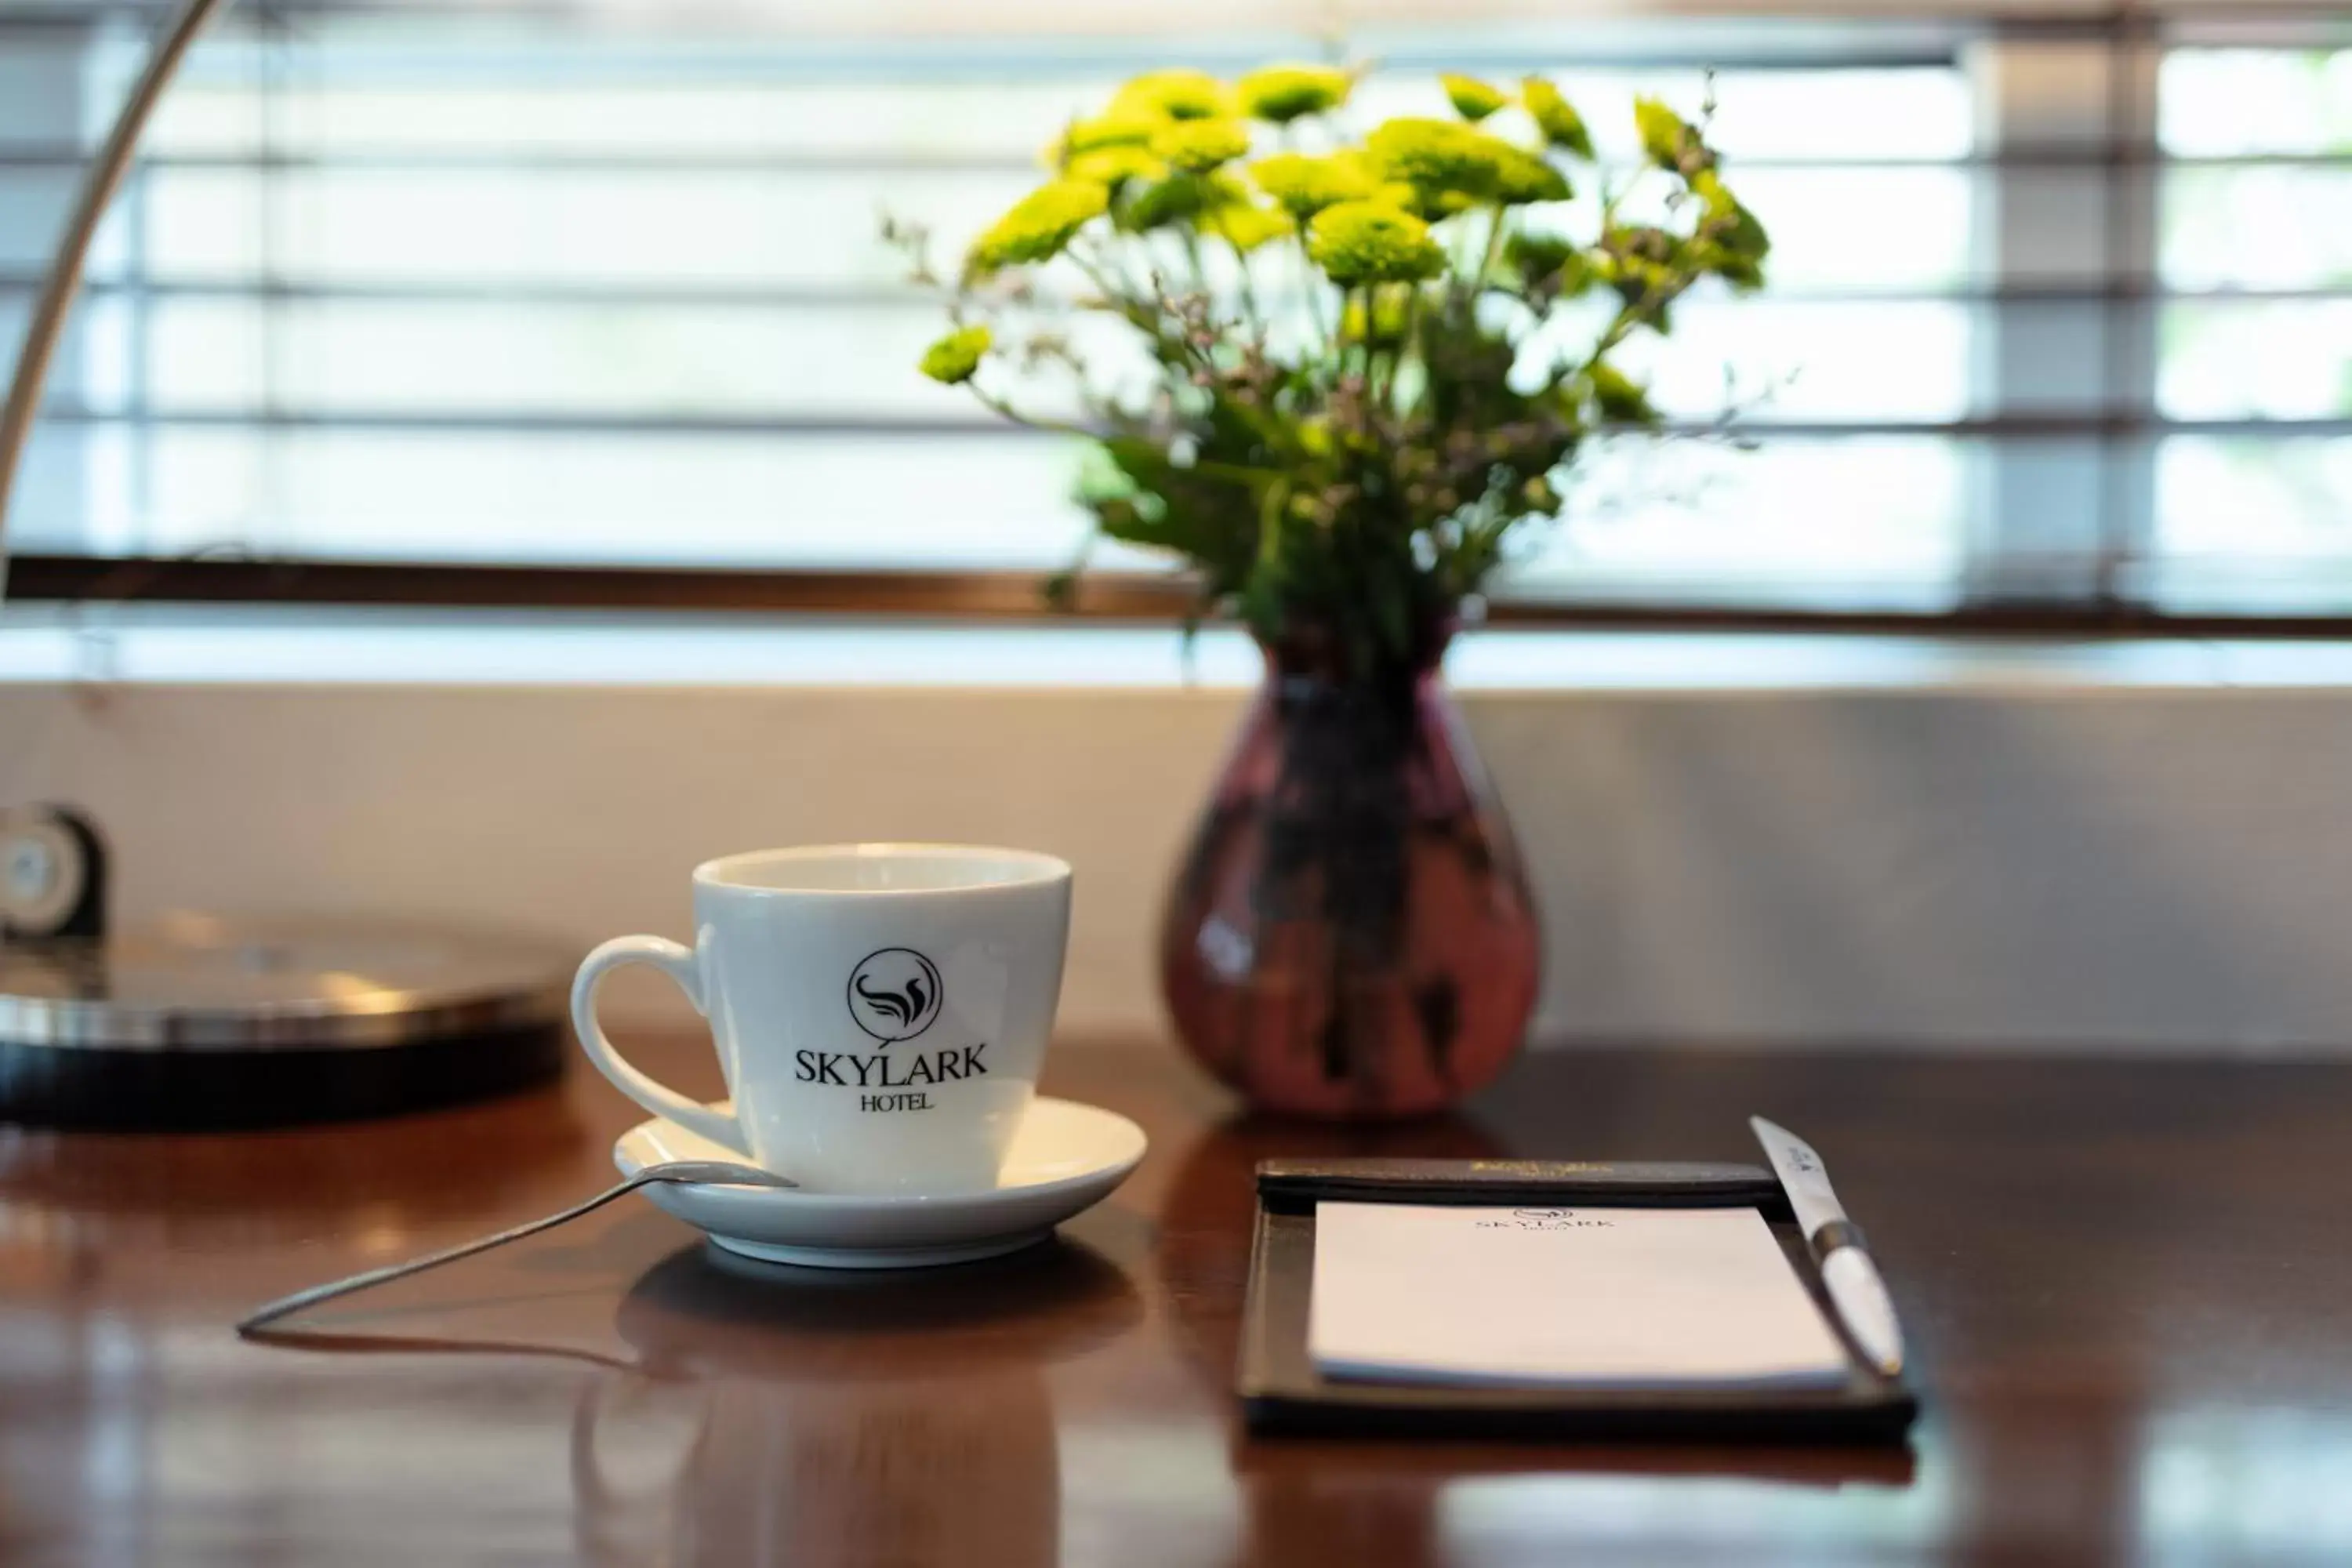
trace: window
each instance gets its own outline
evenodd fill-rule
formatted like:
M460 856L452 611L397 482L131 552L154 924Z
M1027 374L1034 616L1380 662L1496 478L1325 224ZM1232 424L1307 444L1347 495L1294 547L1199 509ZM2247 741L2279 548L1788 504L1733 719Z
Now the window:
M2159 327L2156 399L2161 416L2186 427L2158 445L2151 591L2167 603L2339 613L2352 602L2352 50L2203 46L2172 50L2164 59L2158 121L2165 167L2158 265L2166 294Z
M1083 535L1067 444L1003 428L909 368L938 323L876 235L880 209L930 221L950 247L1025 188L1039 144L1129 71L1177 59L1224 69L1318 49L1312 41L1196 31L1160 37L804 36L786 15L721 36L572 13L303 5L230 14L168 98L102 238L12 522L20 590L87 592L118 559L679 570L809 584L922 574L908 606L1026 605L1030 577L1066 564ZM1357 35L1349 49L1391 67L1362 107L1371 114L1436 105L1429 71L1546 69L1610 132L1640 90L1693 102L1715 63L1719 140L1776 238L1772 288L1757 300L1694 299L1649 369L1686 439L1615 442L1578 480L1575 517L1521 560L1499 598L1506 613L1752 612L1919 616L2022 604L2090 614L2339 613L2352 601L2352 56L2281 36L2210 42L2137 22L2008 26L1928 21L1453 26L1429 20ZM71 178L143 57L151 10L100 3L0 15L0 342L11 352ZM1727 395L1744 411L1736 444L1708 431ZM1157 570L1111 552L1101 573ZM429 597L453 577L401 578Z

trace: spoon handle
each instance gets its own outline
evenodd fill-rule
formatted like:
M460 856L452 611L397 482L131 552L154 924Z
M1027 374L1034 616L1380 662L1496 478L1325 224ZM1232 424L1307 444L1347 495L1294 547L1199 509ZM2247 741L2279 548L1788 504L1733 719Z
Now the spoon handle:
M651 1166L602 1192L565 1209L470 1241L289 1294L265 1304L238 1321L234 1330L242 1338L268 1324L307 1308L426 1270L521 1239L583 1216L644 1186L663 1182L743 1181L746 1173L730 1172L715 1175L710 1168L680 1164ZM767 1177L761 1184L792 1185L780 1178Z

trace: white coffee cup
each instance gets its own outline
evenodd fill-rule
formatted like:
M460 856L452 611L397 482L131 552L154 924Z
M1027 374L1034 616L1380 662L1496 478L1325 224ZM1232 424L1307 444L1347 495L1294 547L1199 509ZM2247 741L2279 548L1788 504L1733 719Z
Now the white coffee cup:
M1066 862L1041 854L1001 848L888 843L759 851L709 861L693 871L694 947L643 934L604 942L581 965L572 994L572 1020L587 1057L625 1094L646 1108L815 1192L949 1194L989 1189L1032 1098L1055 1013L1066 946L1072 874ZM733 1110L697 1102L652 1079L617 1055L595 1017L596 993L609 971L635 962L665 972L709 1021Z

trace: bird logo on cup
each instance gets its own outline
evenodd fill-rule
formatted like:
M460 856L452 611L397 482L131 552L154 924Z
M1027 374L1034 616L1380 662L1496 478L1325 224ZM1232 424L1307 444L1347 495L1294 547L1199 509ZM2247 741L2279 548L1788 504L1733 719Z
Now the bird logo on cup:
M942 986L938 969L922 954L905 948L889 948L870 954L856 966L850 978L847 999L849 1013L862 1030L886 1046L921 1035L936 1020L942 999Z

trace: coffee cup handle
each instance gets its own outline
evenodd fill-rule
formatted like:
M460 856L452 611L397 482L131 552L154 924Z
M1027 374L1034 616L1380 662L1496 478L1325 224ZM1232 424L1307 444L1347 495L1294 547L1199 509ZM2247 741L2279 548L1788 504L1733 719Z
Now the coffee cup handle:
M571 994L571 1010L575 1031L589 1059L622 1092L642 1107L720 1145L748 1161L755 1158L738 1119L697 1101L655 1079L620 1056L604 1032L596 1015L597 993L610 972L628 963L644 963L665 973L677 985L698 1014L708 1016L699 959L695 950L659 937L634 934L605 942L592 952L578 969Z

